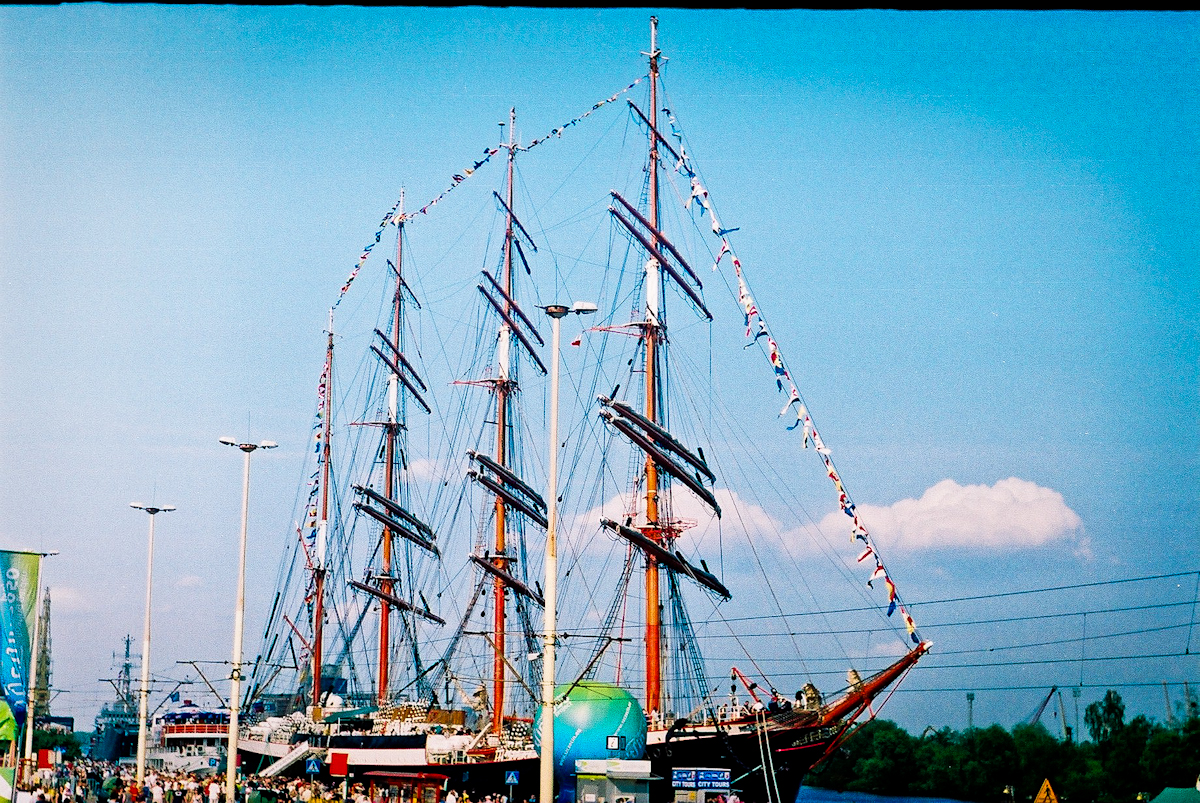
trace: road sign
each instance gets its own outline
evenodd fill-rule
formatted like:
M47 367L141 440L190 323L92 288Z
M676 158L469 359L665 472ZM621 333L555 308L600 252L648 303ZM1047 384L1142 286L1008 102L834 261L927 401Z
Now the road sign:
M1045 779L1041 788L1035 799L1034 803L1058 803L1058 799L1050 785L1048 779Z
M318 758L310 757L305 761L305 772L310 775L315 774L319 774L321 771L321 762Z
M519 771L515 770L507 770L505 776L505 785L517 785L519 782Z

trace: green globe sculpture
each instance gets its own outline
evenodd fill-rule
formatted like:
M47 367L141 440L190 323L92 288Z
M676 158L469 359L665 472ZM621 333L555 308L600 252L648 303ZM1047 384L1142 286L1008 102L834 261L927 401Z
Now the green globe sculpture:
M554 769L559 801L572 801L574 797L574 781L575 761L579 759L624 759L635 760L643 758L646 739L646 720L640 703L627 691L611 684L597 681L581 681L575 684L558 686L555 690L554 735ZM534 748L541 754L541 709L534 720Z

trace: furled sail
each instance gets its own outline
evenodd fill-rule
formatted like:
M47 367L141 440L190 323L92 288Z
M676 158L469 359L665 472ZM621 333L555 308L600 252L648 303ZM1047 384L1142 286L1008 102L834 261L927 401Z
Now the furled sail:
M639 531L608 519L602 519L601 524L677 573L688 577L716 593L725 599L731 599L731 594L716 576L687 562L678 552L672 552Z

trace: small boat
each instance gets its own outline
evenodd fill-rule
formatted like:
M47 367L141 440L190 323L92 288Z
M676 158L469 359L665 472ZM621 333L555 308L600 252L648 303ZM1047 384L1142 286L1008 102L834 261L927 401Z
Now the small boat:
M198 775L211 775L223 770L229 730L229 712L227 708L215 708L199 706L189 699L182 699L155 716L149 726L149 746L146 759L148 769L173 773L190 773Z

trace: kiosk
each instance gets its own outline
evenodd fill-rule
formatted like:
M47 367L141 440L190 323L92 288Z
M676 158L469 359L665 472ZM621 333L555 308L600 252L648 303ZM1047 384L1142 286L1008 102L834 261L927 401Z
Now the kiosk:
M649 782L657 777L651 773L650 760L597 759L578 759L575 763L576 791L575 803L649 803Z

